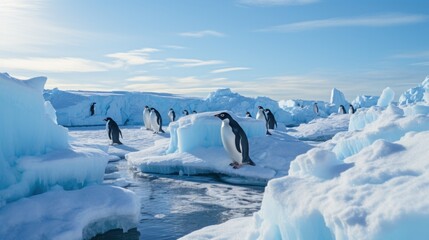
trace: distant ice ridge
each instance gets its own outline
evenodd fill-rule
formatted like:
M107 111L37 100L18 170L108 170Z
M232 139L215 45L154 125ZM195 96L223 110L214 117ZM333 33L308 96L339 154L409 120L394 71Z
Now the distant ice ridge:
M427 159L427 139L429 139L429 104L421 102L417 104L409 105L399 107L391 104L386 107L375 106L368 109L362 109L351 117L350 124L356 129L340 133L330 140L295 158L291 163L288 176L270 180L265 192L261 210L251 217L232 220L222 224L201 229L182 238L183 239L230 239L236 235L243 239L348 239L352 240L365 239L426 239L429 232L427 225L429 221L429 163Z
M220 89L209 94L207 98L203 99L170 94L137 92L101 92L79 91L63 91L56 89L52 90L46 90L44 95L45 99L50 101L55 108L59 124L66 126L79 126L100 125L104 124L103 119L107 117L111 117L120 125L130 124L131 125L142 125L142 113L145 105L156 108L160 112L164 123L169 124L169 119L167 115L170 108L174 109L178 118L183 116L182 111L184 110L202 112L225 110L233 112L238 116L245 116L245 112L250 112L255 118L258 106L270 109L276 117L277 122L287 125L298 125L302 123L308 122L317 117L324 117L337 112L338 108L337 104L346 104L343 93L336 89L333 96L335 100L332 104L321 101L317 101L321 113L317 116L313 111L313 105L315 101L299 100L283 100L278 102L266 97L262 97L252 98L243 96L228 89ZM91 117L90 110L90 106L95 101L95 114ZM349 105L344 105L347 110Z
M81 239L85 224L96 224L104 221L101 217L116 217L120 216L129 220L121 222L127 228L135 226L139 212L134 206L125 205L120 208L116 205L131 203L137 200L134 194L120 190L114 190L110 187L92 186L88 190L85 186L101 183L108 158L107 154L99 149L89 148L82 145L70 145L68 141L68 134L66 129L56 124L55 111L49 103L44 101L42 93L46 78L40 77L24 81L16 79L6 74L0 74L0 107L2 107L0 145L0 239ZM93 190L95 194L104 195L105 199L101 201L95 201L95 196L88 202L81 202L82 198ZM96 204L104 204L103 214L97 212ZM108 224L101 224L104 228L96 227L91 228L105 231ZM65 191L52 193L53 190L74 190L84 188L78 191ZM112 211L106 211L111 206L118 208ZM117 224L109 220L114 228ZM71 202L68 197L74 198Z
M239 169L234 169L230 166L231 160L227 153L223 147L220 136L221 120L213 116L219 112L204 112L183 117L176 122L169 124L171 138L156 142L153 147L137 152L127 154L126 158L129 163L144 172L151 172L167 174L185 174L190 175L212 173L221 174L241 178L241 180L233 180L244 183L248 182L266 184L266 181L275 177L284 176L288 172L290 160L307 151L312 147L304 143L299 141L283 132L272 130L272 136L265 135L266 131L264 122L248 118L241 118L230 112L232 116L244 129L249 140L250 156L252 160L256 163L256 166L245 165Z
M400 96L399 100L399 104L403 105L406 104L410 104L420 102L424 102L429 103L429 76L427 76L423 82L418 86L410 89L405 92Z

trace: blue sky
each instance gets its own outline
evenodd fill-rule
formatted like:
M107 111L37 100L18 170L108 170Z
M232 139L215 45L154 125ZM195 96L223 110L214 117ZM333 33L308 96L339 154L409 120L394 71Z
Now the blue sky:
M47 88L94 90L120 90L165 92L203 97L215 89L229 87L234 91L247 96L267 96L278 100L296 98L328 101L331 89L335 87L344 92L348 101L360 94L379 95L384 88L388 86L395 90L397 97L405 90L422 82L429 73L429 42L426 37L429 32L429 1L383 0L374 1L318 0L147 0L0 0L0 71L22 78L37 76L48 76Z

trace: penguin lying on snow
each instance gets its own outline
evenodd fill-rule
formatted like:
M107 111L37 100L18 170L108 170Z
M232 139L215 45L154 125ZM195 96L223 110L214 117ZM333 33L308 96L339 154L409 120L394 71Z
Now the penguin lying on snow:
M109 139L112 140L112 144L122 144L119 139L119 137L120 135L122 139L123 138L122 133L117 124L112 118L108 117L107 118L103 120L106 121L106 131L107 129Z
M238 169L244 164L255 166L255 163L250 159L249 154L249 145L247 137L244 131L241 127L227 112L222 112L213 116L222 119L221 133L221 137L223 145L226 151L227 151L233 162L230 164L234 169Z

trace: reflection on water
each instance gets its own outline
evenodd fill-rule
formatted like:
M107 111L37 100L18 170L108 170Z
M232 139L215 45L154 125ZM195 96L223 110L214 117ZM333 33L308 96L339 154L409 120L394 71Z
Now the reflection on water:
M221 182L219 177L214 175L206 176L188 176L145 174L129 170L126 161L122 160L109 164L108 170L109 174L115 173L116 179L109 178L105 180L105 184L114 184L126 181L129 189L135 192L141 198L141 210L140 221L136 229L132 229L127 233L122 233L122 230L113 230L93 238L94 240L121 239L176 239L189 233L209 225L218 224L233 218L248 216L260 209L264 187L231 185Z

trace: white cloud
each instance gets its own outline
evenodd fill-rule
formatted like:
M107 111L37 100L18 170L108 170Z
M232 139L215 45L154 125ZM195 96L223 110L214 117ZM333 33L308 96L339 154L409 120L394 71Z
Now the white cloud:
M83 38L87 38L93 35L93 33L87 33L77 30L62 27L46 18L46 10L49 6L49 0L34 0L30 1L26 0L0 0L0 21L1 25L0 38L0 50L5 51L22 52L31 51L35 52L41 51L42 47L60 44L78 44Z
M60 58L0 58L0 69L9 71L10 69L17 70L27 70L39 72L97 72L106 71L112 66L102 62L93 61L85 59L79 58L62 57Z
M211 65L223 64L225 62L218 60L205 60L195 59L177 58L167 58L166 61L169 62L180 63L176 66L181 67L195 67Z
M231 68L227 68L217 69L210 72L213 73L223 73L228 72L235 71L250 70L250 68L244 67L229 67Z
M178 45L165 45L164 47L166 48L179 50L186 49L186 47Z
M160 51L159 49L151 48L141 48L143 49L138 49L125 52L123 52L108 54L105 56L116 59L120 64L125 65L142 65L151 63L155 63L162 62L161 60L156 60L150 59L149 53L150 54L151 53Z
M301 31L315 29L335 27L355 27L359 26L366 27L380 27L389 26L410 24L415 23L426 21L427 17L426 15L415 15L393 14L383 14L385 15L371 16L360 17L350 18L335 18L316 20L307 21L291 23L282 25L274 26L258 30L261 31L290 32L295 31Z
M160 77L156 76L136 76L134 77L128 78L127 81L136 82L148 82L155 81L160 79Z
M429 51L423 51L421 52L409 53L405 53L399 54L392 56L392 58L405 59L412 59L425 58L429 58Z
M200 38L208 36L221 37L225 36L225 34L217 31L209 30L202 30L204 31L190 32L185 32L178 34L181 36L185 37L189 37Z
M240 0L239 2L244 4L253 5L301 5L313 3L318 2L318 0Z

